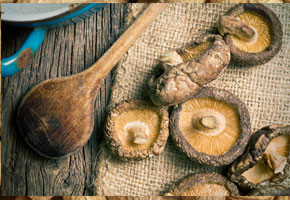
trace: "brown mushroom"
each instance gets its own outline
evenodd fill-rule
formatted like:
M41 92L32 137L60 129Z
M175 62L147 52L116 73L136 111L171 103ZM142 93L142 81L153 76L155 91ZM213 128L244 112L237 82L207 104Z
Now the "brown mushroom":
M226 200L274 200L275 197L271 196L265 196L267 197L261 196L263 197L257 196L234 196L232 197L227 197Z
M243 153L250 138L250 118L246 106L234 95L224 90L213 88L205 88L184 103L174 107L170 119L170 128L173 139L178 148L188 156L189 158L202 164L217 166L227 165L234 161L239 156Z
M167 109L163 107L158 107L151 103L143 101L133 100L126 101L118 105L113 109L111 110L107 119L105 130L105 135L108 143L111 148L113 153L123 160L139 160L150 156L157 155L163 151L169 134L169 126L168 128L169 121Z
M62 197L62 200L107 200L107 198L103 196L66 196ZM54 200L53 198L52 200Z
M195 197L191 196L181 196L181 198L180 196L181 200L226 200L226 197L224 196L193 196Z
M290 196L277 196L275 200L290 200Z
M274 125L265 127L253 134L245 154L233 163L229 169L228 173L228 177L233 181L237 183L241 187L245 190L259 189L264 186L268 186L280 183L283 180L290 176L290 155L289 151L290 139L290 125Z
M287 187L279 185L274 185L270 187L265 187L251 191L252 192L248 195L261 196L290 196L290 187Z
M278 53L281 48L282 44L282 36L283 38L282 26L277 16L270 9L265 6L261 4L240 4L229 11L227 15L221 17L218 23L218 28L221 35L225 35L224 39L231 50L231 57L234 62L239 63L243 65L259 65L265 63L269 61Z
M149 196L151 197L145 196L136 197L124 196L109 196L108 195L107 200L163 200L163 197L155 196Z
M149 94L154 104L166 106L175 105L185 101L201 89L201 86L214 80L220 75L229 63L230 59L230 50L223 40L221 36L217 35L206 35L196 42L196 44L191 47L184 49L183 53L178 53L172 50L161 56L161 66L155 74L149 79Z
M173 186L165 196L224 196L239 195L239 193L237 187L225 177L217 173L213 172L210 172L206 173L200 173L189 175Z

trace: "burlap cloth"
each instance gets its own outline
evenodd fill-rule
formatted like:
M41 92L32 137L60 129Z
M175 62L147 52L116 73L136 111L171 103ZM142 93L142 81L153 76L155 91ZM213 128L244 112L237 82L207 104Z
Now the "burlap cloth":
M178 49L187 45L203 34L215 32L217 19L231 8L235 4L169 4L155 22L151 24L134 45L121 60L116 70L109 108L124 100L131 99L148 99L146 83L157 63L161 53L169 49ZM264 65L253 67L246 67L229 65L227 70L216 80L207 85L228 90L238 96L247 106L251 116L252 132L266 125L278 123L290 124L290 19L290 4L267 4L277 15L283 25L284 36L282 49L274 59ZM205 171L216 171L221 172L222 168L216 168L200 165L190 160L184 155L178 151L169 137L168 142L164 151L161 155L136 162L126 162L120 161L112 155L108 147L103 144L99 153L94 187L97 195L161 195L174 183L190 173ZM129 16L136 15L142 4L131 4ZM289 179L282 183L289 186Z

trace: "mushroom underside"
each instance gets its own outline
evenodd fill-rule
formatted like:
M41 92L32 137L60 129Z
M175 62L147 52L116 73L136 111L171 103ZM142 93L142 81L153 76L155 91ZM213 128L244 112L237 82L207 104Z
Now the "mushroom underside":
M271 141L266 149L263 157L258 161L256 165L243 173L242 176L243 176L250 182L254 184L258 184L264 181L269 180L275 176L275 174L282 173L287 163L287 157L289 153L290 141L290 136L288 135L283 135L275 138Z
M240 4L229 11L227 15L221 16L218 22L218 28L221 35L224 35L224 39L226 43L230 48L231 52L231 61L240 65L252 66L264 64L269 61L280 51L282 44L283 32L281 22L274 12L267 7L261 4Z
M228 173L228 177L246 191L252 190L281 183L285 179L290 176L290 155L289 151L290 147L290 125L279 125L275 125L267 126L256 132L252 136L248 146L244 154L232 164L229 168Z
M204 88L202 90L187 101L174 107L171 116L170 125L170 129L172 136L174 142L180 150L186 154L189 158L202 164L217 166L225 165L229 164L242 154L250 138L250 123L249 114L244 104L236 97L227 91L215 88Z
M138 100L129 100L131 101L126 101L118 105L113 109L110 112L107 120L105 132L107 143L111 148L113 153L123 160L140 160L152 155L156 155L163 151L169 134L169 129L168 124L169 122L167 108L158 107L151 103Z
M238 195L238 191L235 185L221 175L217 173L211 172L207 172L209 173L199 173L190 175L181 180L180 182L176 184L170 189L169 193L166 193L165 196L223 196Z
M179 114L179 129L185 138L193 148L200 152L216 156L224 155L225 153L235 145L241 133L241 127L239 121L239 115L236 109L227 103L223 101L217 100L213 98L194 98L189 100L182 105L182 109Z

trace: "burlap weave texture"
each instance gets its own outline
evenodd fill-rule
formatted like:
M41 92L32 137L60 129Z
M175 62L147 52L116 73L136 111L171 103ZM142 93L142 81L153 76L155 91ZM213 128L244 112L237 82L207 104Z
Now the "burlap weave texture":
M217 19L235 5L231 4L168 4L168 6L155 22L151 24L121 60L116 70L114 83L109 107L112 107L124 100L133 99L149 99L146 86L148 80L157 64L160 54L169 49L178 49L188 45L205 33L217 33L216 26ZM236 66L230 64L227 69L219 78L207 85L225 89L235 94L247 105L251 118L252 132L264 126L277 123L290 124L290 28L290 4L267 4L277 15L283 25L284 35L282 49L276 57L266 64L254 67ZM112 155L104 144L101 148L98 160L96 180L94 185L97 195L127 195L132 196L137 195L141 196L148 195L162 195L172 184L190 173L205 171L220 171L223 169L200 165L190 160L176 149L170 138L162 155L137 162L122 162ZM140 4L130 5L133 10L143 6ZM286 180L283 184L289 185L290 181Z

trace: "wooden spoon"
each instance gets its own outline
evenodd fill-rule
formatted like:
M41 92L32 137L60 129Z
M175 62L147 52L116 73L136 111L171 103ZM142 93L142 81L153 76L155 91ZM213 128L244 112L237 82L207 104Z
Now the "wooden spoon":
M57 158L65 156L77 150L85 144L91 136L94 125L94 104L98 90L101 84L102 79L108 74L122 56L142 33L149 24L156 19L158 15L166 6L166 4L150 4L146 9L104 55L90 68L80 73L71 76L46 80L31 89L23 98L19 106L17 114L17 123L24 138L29 145L38 153L46 157L53 158Z

